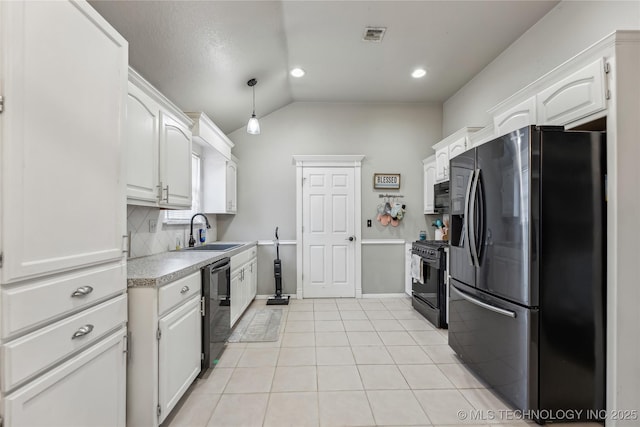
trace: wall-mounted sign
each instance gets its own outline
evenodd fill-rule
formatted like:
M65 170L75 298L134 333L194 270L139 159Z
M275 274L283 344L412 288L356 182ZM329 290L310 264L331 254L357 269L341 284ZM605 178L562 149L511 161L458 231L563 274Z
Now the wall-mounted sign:
M400 182L401 174L392 174L374 173L373 178L374 189L400 189Z

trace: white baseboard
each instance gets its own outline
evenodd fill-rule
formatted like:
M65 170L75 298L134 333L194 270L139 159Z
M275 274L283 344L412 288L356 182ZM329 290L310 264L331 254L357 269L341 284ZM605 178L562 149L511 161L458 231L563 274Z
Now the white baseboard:
M385 298L406 298L409 296L405 293L404 292L400 293L391 293L375 294L363 293L362 296L363 299L372 298L384 299Z
M361 299L370 299L377 298L375 299L394 298L407 298L410 296L405 293L384 293L380 294L363 294ZM263 300L271 298L275 295L272 294L266 295L256 295L255 300ZM284 296L290 296L290 299L298 299L297 294L284 294ZM335 299L338 300L342 298Z

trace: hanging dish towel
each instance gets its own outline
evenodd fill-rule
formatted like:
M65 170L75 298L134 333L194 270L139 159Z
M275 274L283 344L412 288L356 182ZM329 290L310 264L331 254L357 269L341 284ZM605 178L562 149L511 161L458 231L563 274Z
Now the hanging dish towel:
M416 254L412 254L411 259L411 276L412 278L417 280L419 283L424 284L423 279L422 265L423 265L421 258L417 255Z

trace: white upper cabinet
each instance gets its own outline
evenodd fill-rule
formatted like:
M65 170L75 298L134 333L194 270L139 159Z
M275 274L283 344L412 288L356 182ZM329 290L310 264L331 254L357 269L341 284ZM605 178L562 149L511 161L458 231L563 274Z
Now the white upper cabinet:
M236 159L233 155L231 159L225 159L212 149L204 153L203 208L204 213L219 214L235 214L237 211L237 166Z
M449 179L449 173L448 169L449 165L449 156L448 147L443 147L436 151L436 182L445 181Z
M464 137L452 142L449 146L449 158L452 158L462 153L467 150L469 138L470 137L466 136Z
M190 208L192 203L192 185L191 162L192 153L191 140L191 132L188 127L172 117L168 113L160 112L160 183L161 193L160 206Z
M127 102L127 113L126 130L127 138L126 149L128 165L127 170L127 198L154 204L158 202L159 186L158 158L159 154L159 105L130 81Z
M436 160L435 155L423 160L424 178L424 214L434 214L434 188L436 173Z
M469 148L474 148L487 142L492 140L496 137L495 130L493 124L491 124L481 129L471 135L470 138L471 147Z
M194 122L136 72L129 68L129 88L127 106L126 140L127 144L127 200L129 204L161 207L171 209L191 209L192 197L191 167L192 137L190 128Z
M536 112L536 97L533 96L506 110L498 113L494 115L494 126L497 137L529 125L536 124L537 119Z
M216 214L235 214L237 210L236 202L237 198L237 159L230 153L235 144L203 113L190 112L187 115L194 120L193 133L193 140L202 146L203 178L203 201L202 212Z
M433 146L433 148L436 152L435 156L436 166L435 178L436 182L441 182L449 180L449 160L471 147L470 140L470 135L479 129L474 127L465 127L455 132Z
M606 115L608 94L607 85L607 75L610 65L603 56L588 62L579 60L577 65L568 63L559 67L488 111L493 117L495 136L500 136L529 125L560 125L569 128L580 124L582 119L592 120Z
M2 34L0 79L5 100L4 111L0 114L2 197L1 215L4 226L1 232L3 261L2 282L7 283L122 258L126 226L124 172L122 167L123 133L127 88L128 43L84 2L2 2L0 11Z
M539 92L537 96L537 107L539 116L538 123L550 125L565 125L573 121L606 109L605 70L605 63L603 57L595 61L556 83Z
M226 205L228 212L237 212L237 164L235 161L231 160L226 163Z

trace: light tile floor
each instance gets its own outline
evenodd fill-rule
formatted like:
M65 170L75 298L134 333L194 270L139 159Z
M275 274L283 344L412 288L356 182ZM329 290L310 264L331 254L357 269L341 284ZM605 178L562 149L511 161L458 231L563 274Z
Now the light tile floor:
M497 397L461 363L447 344L447 330L437 330L412 308L409 297L383 299L320 299L292 300L289 306L268 307L284 310L279 341L263 343L232 343L228 345L217 367L211 371L208 377L195 382L165 422L162 427L265 426L401 426L491 426L496 427L529 426L534 423L514 419L518 414L510 411L510 406ZM265 300L256 300L252 306L265 306ZM573 423L572 427L599 425Z

